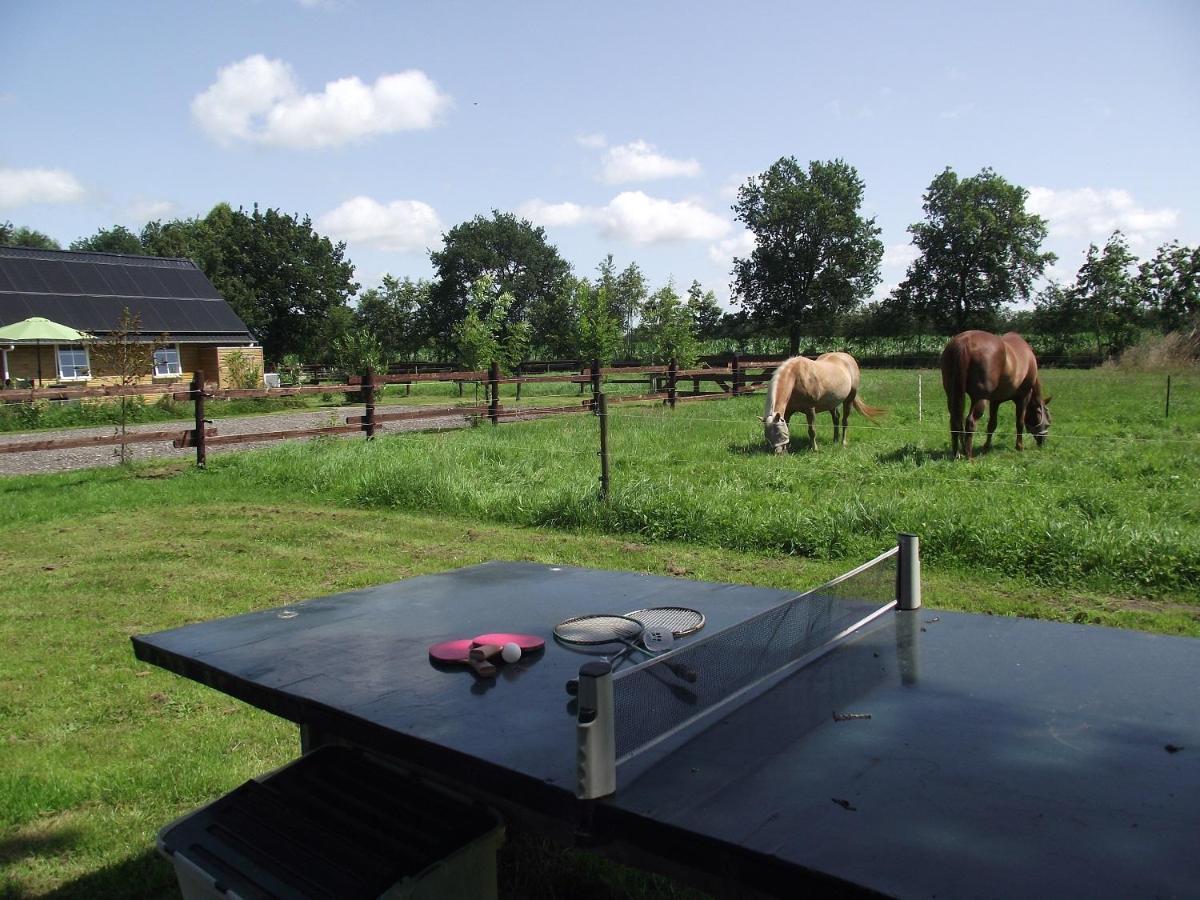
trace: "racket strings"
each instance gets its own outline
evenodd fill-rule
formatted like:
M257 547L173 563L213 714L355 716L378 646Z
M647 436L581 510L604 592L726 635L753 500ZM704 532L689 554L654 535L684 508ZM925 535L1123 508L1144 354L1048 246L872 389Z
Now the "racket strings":
M555 637L564 642L583 645L593 645L636 640L645 628L640 621L625 616L613 615L589 615L566 620L554 627Z
M702 628L705 623L705 617L697 610L679 607L658 607L634 611L627 615L643 624L647 630L655 630L670 631L674 637L681 637L694 633Z

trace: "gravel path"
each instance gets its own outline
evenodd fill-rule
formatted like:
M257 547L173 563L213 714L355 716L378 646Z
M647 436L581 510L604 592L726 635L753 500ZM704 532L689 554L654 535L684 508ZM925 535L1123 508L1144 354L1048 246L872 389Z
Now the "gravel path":
M119 464L118 445L97 446L0 454L0 476L73 470ZM311 412L293 412L215 420L219 435L256 433L324 427L333 424L344 424L347 415L362 415L363 407L350 406ZM115 434L113 426L99 427L51 430L28 433L0 435L0 446L62 438ZM195 459L195 448L175 449L168 440L127 445L133 460L157 458ZM413 431L464 427L467 418L460 416L443 417L383 423L383 434ZM129 432L176 431L181 433L193 426L189 419L129 426ZM279 440L209 447L207 455L259 448L279 444ZM388 405L385 411L390 412L421 408ZM361 434L349 434L344 437L362 440Z

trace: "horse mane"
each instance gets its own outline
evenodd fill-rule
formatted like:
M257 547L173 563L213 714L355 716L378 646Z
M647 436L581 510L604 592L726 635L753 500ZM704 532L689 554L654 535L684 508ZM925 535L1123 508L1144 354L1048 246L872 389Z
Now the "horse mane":
M766 400L763 418L768 420L775 411L775 402L777 386L781 376L791 361L791 358L781 363L776 368L770 380L766 394Z

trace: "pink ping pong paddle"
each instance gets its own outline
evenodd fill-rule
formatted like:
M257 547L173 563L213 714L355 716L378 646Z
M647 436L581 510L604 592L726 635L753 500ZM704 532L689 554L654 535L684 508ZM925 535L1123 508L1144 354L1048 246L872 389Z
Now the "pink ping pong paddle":
M433 645L429 649L430 658L441 663L469 665L481 677L495 677L497 667L489 660L500 653L505 643L516 643L524 654L542 649L545 643L543 639L533 635L508 633L487 633L474 638L446 641Z

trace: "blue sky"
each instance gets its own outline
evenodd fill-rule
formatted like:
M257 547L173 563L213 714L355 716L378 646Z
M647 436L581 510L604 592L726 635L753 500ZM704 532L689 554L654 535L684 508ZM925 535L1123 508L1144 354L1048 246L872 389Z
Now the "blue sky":
M429 276L428 249L453 225L494 208L522 213L542 225L579 274L590 274L609 251L620 267L636 259L655 288L672 277L682 289L694 279L728 297L729 259L749 246L729 209L735 186L781 157L848 160L866 181L865 210L878 219L886 251L881 293L901 279L910 256L907 226L921 217L921 193L943 166L971 176L986 165L1031 190L1030 205L1049 219L1059 278L1071 279L1087 246L1120 227L1143 258L1165 239L1200 244L1200 52L1200 4L1192 2L1088 3L663 3L369 2L362 0L232 0L85 3L0 0L0 218L43 230L64 244L116 222L137 229L148 219L203 214L219 201L310 214L321 232L345 241L364 287L384 274Z

